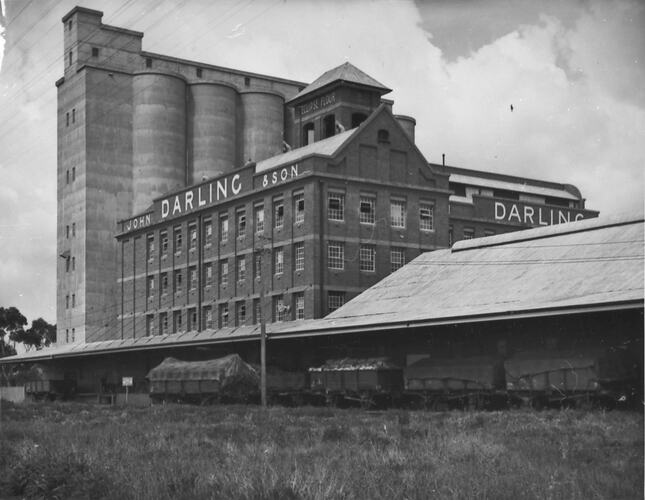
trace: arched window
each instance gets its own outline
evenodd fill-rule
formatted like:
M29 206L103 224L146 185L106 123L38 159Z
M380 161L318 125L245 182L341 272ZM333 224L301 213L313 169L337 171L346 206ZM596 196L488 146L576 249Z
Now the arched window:
M388 143L389 141L389 131L388 131L384 129L379 129L377 135L378 142L383 143Z

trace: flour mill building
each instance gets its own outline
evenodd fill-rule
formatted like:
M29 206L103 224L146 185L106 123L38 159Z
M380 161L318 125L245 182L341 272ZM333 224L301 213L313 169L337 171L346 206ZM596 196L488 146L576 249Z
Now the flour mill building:
M578 190L548 184L550 194L523 190L525 185L541 187L543 183L429 164L415 145L415 119L393 113L393 102L383 98L391 90L347 62L329 71L310 84L210 65L142 51L142 33L101 24L102 12L76 7L63 18L65 70L58 86L58 242L57 319L59 343L74 343L251 325L262 316L269 321L321 318L423 252L447 247L457 231L465 237L471 225L476 236L543 224L536 211L526 210L526 203L571 211L570 218L596 216L586 209ZM509 212L501 221L499 203Z

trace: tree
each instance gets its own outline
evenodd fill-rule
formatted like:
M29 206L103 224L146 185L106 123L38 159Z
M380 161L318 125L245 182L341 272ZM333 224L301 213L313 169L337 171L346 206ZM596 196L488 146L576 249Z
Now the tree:
M56 341L56 326L50 324L42 318L37 319L32 321L32 325L29 329L25 330L21 328L16 330L10 334L10 339L14 342L19 342L25 345L26 350L30 350L31 348L40 349Z
M22 328L27 325L27 319L21 314L17 308L13 307L5 308L0 306L0 357L2 357L16 354L15 349L6 343L5 338L8 334L11 341L13 336L25 330Z

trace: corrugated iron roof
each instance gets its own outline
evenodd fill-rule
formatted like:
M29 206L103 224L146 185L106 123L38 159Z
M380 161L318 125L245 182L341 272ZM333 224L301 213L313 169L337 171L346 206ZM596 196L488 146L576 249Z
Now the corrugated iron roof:
M449 181L451 182L474 186L515 191L528 194L572 200L578 200L580 199L564 189L558 189L536 185L529 182L513 182L494 179L489 179L480 177L454 173L450 173Z
M336 81L342 81L372 87L380 91L381 95L390 92L391 90L350 63L345 61L345 63L326 72L305 88L288 102L292 102L300 100L303 96L307 95Z
M261 161L256 164L256 173L271 170L279 166L292 164L302 160L309 156L316 155L333 156L352 136L359 128L355 128L340 133L336 135L284 153Z

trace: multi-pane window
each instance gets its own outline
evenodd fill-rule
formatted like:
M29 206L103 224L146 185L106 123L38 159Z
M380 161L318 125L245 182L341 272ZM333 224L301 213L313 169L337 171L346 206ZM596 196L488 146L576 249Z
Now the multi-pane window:
M390 204L390 208L391 226L398 228L406 228L406 202L403 200L391 200Z
M284 321L288 319L289 308L285 305L283 296L281 295L273 298L274 304L274 317L275 321Z
M359 213L359 219L361 224L375 224L375 200L373 197L365 196L360 196Z
M191 251L197 248L197 229L196 225L190 225L189 228L189 247Z
M183 237L181 227L176 227L174 230L174 249L175 253L179 253L182 251Z
M204 310L204 324L205 328L213 328L213 311L211 306L205 306L203 312Z
M164 335L168 333L168 314L164 312L160 314L160 335Z
M401 268L405 263L405 249L396 247L397 248L391 248L390 253L391 273Z
M253 323L256 324L261 322L262 318L261 304L259 299L254 299L253 302Z
M304 193L298 193L293 196L294 208L294 224L303 224L305 217L305 206Z
M264 207L260 205L254 207L255 217L255 233L262 233L264 230Z
M241 301L236 303L236 318L237 326L241 326L245 324L246 320L246 303L243 301Z
M474 229L470 228L465 228L463 232L463 238L464 240L473 239L474 237Z
M328 291L328 312L330 313L334 311L344 305L345 301L345 292Z
M173 314L173 333L181 332L182 328L182 312L180 311L174 311Z
M225 244L228 240L229 223L227 214L224 214L220 215L220 242Z
M147 238L147 256L148 260L152 260L154 257L154 252L155 248L154 241L154 235L148 235Z
M197 280L198 282L197 275L197 269L195 266L191 266L189 270L189 275L190 289L193 290L197 288Z
M284 271L284 252L283 248L276 248L274 251L274 274L282 274Z
M304 292L300 292L295 294L294 298L295 314L295 319L297 320L304 319Z
M212 244L213 232L213 225L211 220L207 219L204 223L204 244L207 246Z
M254 254L254 278L259 280L261 278L262 266L262 252L259 251Z
M168 274L166 273L162 273L161 276L161 291L162 295L163 295L167 294L168 290L169 283L168 280Z
M328 241L328 267L331 269L344 269L344 243L340 242L332 241Z
M204 282L206 286L208 286L212 285L213 279L213 267L212 263L206 263L204 267Z
M239 238L244 238L246 231L246 214L244 210L239 210L236 214L237 236Z
M238 256L237 258L236 267L237 281L244 281L246 278L246 260L245 256Z
M328 219L332 220L343 221L344 219L344 213L345 195L341 193L335 193L333 192L328 194Z
M229 310L228 305L229 304L225 303L224 304L220 304L219 309L219 320L220 328L223 328L228 327L229 323Z
M219 266L219 282L220 286L226 286L228 283L228 260L221 260Z
M427 231L434 231L434 206L429 203L420 203L419 210L419 222L420 230Z
M361 245L359 251L359 266L361 271L375 272L375 247L372 245Z
M305 249L303 241L298 243L294 244L294 265L295 271L300 271L304 270L305 254Z
M147 295L148 299L150 299L154 298L155 288L155 280L154 276L148 276L147 281Z
M166 232L162 232L160 236L161 244L161 248L162 258L166 258L168 251L168 236Z
M188 320L187 329L188 331L192 331L197 330L198 327L197 322L197 310L196 308L192 308L188 310L188 315L187 322Z
M149 336L154 336L155 334L154 321L154 316L152 315L147 315L146 318L146 335Z
M273 206L274 228L277 229L281 229L284 224L284 204L282 200L275 200Z
M182 290L183 285L182 280L183 282L182 271L177 269L174 273L174 285L175 293L180 293Z

